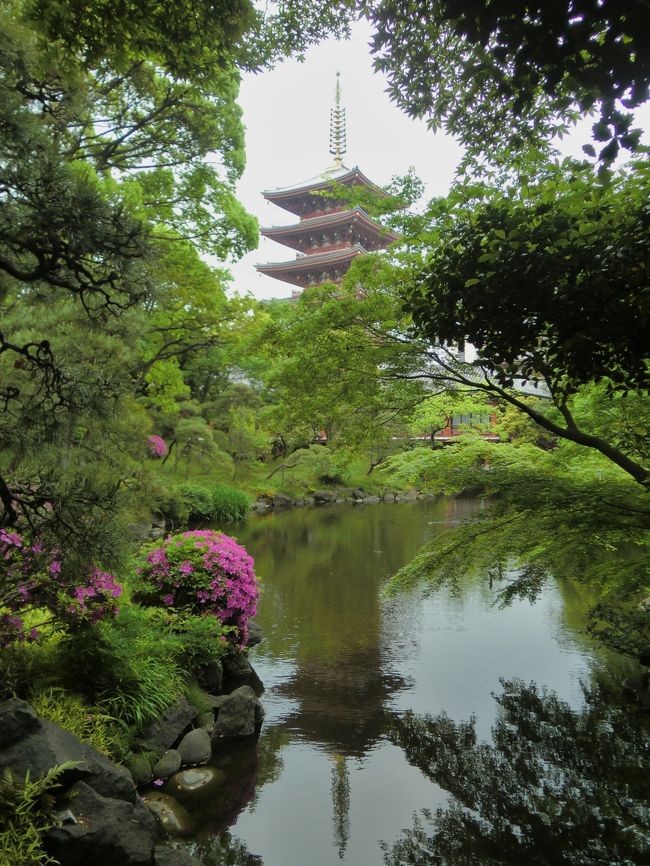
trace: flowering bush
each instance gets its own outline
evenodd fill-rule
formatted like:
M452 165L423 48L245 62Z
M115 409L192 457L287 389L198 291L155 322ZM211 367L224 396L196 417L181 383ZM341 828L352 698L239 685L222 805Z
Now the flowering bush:
M169 453L169 449L165 441L161 436L155 434L148 437L147 443L150 453L153 457L158 459L163 458Z
M236 627L238 635L236 644L243 647L248 639L248 619L255 615L260 584L254 573L254 562L245 549L232 538L212 530L196 530L170 536L161 544L149 548L136 572L140 575L141 589L136 595L137 600L145 604L166 606L184 610L194 614L212 614L224 625Z
M5 646L15 640L32 641L39 637L39 629L25 626L24 618L32 611L39 609L43 614L38 621L55 623L71 629L85 622L96 622L108 615L116 615L115 599L121 595L122 588L111 574L90 566L81 577L77 573L73 576L67 574L60 552L45 550L43 544L38 541L31 543L17 532L0 529L0 557L4 578L0 592L0 646Z

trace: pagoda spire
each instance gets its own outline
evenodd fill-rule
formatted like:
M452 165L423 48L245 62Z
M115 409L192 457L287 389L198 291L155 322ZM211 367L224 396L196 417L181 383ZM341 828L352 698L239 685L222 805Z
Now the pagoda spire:
M338 70L336 74L335 105L330 112L330 152L334 157L335 166L340 167L343 165L342 158L346 151L346 117L345 108L341 107L341 97L340 74Z

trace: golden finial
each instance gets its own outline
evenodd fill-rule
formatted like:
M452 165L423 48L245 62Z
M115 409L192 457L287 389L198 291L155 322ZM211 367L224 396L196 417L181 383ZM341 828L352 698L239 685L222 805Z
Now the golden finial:
M335 106L330 113L330 152L334 157L335 162L338 166L342 166L342 158L346 151L346 124L345 109L341 107L340 71L336 72Z

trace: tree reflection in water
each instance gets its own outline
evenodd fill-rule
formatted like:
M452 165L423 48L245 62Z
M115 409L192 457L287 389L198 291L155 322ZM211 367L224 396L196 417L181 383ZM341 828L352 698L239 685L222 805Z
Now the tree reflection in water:
M495 697L498 706L492 744L477 741L474 719L456 724L445 715L417 717L411 713L390 719L390 738L405 751L408 761L451 795L449 805L432 813L426 811L395 845L384 850L387 866L548 866L594 866L639 866L650 863L650 745L647 721L630 705L615 704L600 689L585 691L585 707L576 712L552 693L515 680L502 682L502 693Z
M350 780L345 756L341 754L334 754L333 759L331 788L333 811L334 836L339 858L343 860L345 855L350 833L350 823L349 819L350 805Z
M263 866L263 862L261 857L248 851L244 843L226 831L219 836L214 836L194 842L189 850L199 861L204 866Z

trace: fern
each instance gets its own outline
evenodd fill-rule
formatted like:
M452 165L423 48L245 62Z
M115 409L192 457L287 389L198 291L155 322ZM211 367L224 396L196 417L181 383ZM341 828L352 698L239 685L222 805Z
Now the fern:
M52 768L42 777L35 781L31 780L29 770L21 781L10 769L5 769L0 781L0 866L45 866L59 862L48 855L42 844L43 836L53 825L51 813L55 800L51 792L59 787L62 775L78 766L78 762L68 761Z

